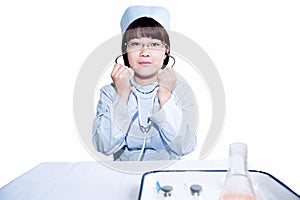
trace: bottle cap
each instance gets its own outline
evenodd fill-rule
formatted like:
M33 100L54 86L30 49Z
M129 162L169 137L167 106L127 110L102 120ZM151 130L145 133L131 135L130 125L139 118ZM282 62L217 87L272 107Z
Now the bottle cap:
M164 185L166 186L162 186L161 189L163 192L168 193L172 191L173 189L173 187L169 185Z
M190 186L190 189L193 196L196 192L198 195L200 194L202 190L202 186L197 184L194 184Z

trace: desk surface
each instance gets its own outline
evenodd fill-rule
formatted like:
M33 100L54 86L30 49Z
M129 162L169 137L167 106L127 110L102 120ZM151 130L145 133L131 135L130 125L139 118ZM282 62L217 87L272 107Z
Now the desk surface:
M32 169L14 180L0 189L0 200L48 200L97 200L133 200L138 199L139 191L142 177L145 172L161 169L174 170L180 170L227 169L227 160L182 160L174 162L155 161L139 162L95 162L54 162L42 163Z
M97 162L56 162L42 163L32 169L0 189L0 200L22 200L26 199L35 200L58 200L63 199L82 200L80 199L99 200L103 199L116 200L114 199L131 200L138 199L138 194L143 173L150 170L163 169L227 169L227 161L208 161L204 160L198 161L181 160L172 163L158 162L108 162L103 163Z

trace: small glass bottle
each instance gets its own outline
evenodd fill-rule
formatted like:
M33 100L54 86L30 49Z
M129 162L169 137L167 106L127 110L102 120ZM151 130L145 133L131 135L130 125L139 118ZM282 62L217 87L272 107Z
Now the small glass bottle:
M254 191L248 171L247 160L247 145L243 143L234 143L230 145L229 156L229 168L226 176L219 200L256 200Z
M159 200L171 200L175 199L173 197L173 187L170 185L160 186L159 182L156 182L156 187L158 194L158 196Z
M190 186L190 191L188 195L188 200L204 200L203 196L202 191L203 190L201 185L195 184L194 184Z

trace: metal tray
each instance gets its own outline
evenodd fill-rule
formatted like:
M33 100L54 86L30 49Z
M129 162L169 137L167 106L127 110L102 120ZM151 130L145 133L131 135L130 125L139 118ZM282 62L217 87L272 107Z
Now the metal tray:
M173 187L172 194L172 198L167 198L165 199L182 200L187 199L189 191L189 186L193 184L197 184L201 185L203 189L202 193L205 200L218 200L222 185L227 172L226 170L161 170L157 171L153 171L147 172L143 174L140 186L139 195L139 200L159 200L159 195L157 191L157 181L161 185L170 185ZM283 183L272 175L262 171L249 170L250 177L258 200L299 200L300 196L293 191Z

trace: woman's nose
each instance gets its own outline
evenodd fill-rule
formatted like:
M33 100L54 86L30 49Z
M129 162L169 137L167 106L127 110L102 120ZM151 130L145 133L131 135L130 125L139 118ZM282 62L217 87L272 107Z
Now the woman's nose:
M140 52L141 50L140 55L143 57L149 57L151 55L148 47L146 46L145 46L142 48L141 48Z

